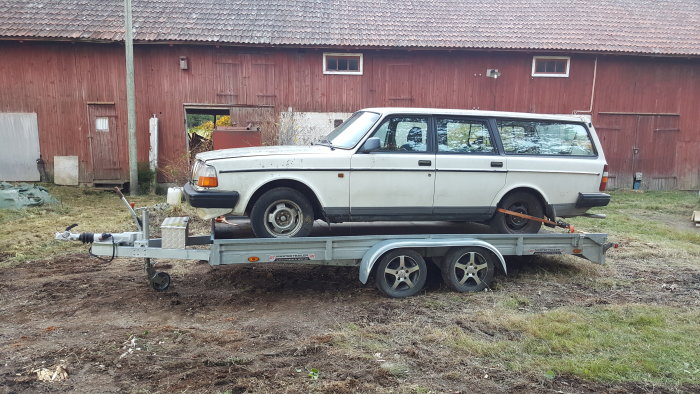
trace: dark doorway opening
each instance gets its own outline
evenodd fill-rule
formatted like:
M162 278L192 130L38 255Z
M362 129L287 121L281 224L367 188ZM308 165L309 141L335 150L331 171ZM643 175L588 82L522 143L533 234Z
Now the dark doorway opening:
M230 110L227 108L185 108L186 120L185 118L188 149L191 157L200 152L208 151L213 149L213 132L217 126L226 125L230 124Z

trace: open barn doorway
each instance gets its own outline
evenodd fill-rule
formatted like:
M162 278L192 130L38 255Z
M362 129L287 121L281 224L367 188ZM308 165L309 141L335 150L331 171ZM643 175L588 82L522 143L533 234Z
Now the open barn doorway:
M198 153L214 149L213 134L217 126L227 126L231 124L230 108L226 107L185 107L185 124L186 128L187 148L191 158Z
M241 148L265 145L277 145L279 141L278 121L275 115L274 108L270 106L249 106L239 105L227 107L191 106L185 105L187 145L188 152L191 158L200 152L216 149Z

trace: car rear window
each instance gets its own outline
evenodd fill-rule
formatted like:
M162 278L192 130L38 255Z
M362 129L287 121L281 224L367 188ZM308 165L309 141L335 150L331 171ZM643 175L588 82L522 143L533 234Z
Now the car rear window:
M582 124L551 121L504 120L496 120L497 128L506 154L517 155L569 156L596 156L594 146L588 131Z

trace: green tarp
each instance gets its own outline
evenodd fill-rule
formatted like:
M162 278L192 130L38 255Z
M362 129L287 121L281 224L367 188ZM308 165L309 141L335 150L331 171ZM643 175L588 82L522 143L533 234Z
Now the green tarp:
M49 194L48 190L43 187L24 183L20 184L12 184L4 182L0 182L0 209L19 209L31 206L37 206L45 204L57 203L58 202L54 197Z

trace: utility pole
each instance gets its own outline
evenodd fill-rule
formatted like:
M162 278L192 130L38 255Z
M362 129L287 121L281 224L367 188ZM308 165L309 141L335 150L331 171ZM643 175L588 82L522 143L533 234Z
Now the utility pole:
M137 148L136 129L135 90L133 52L132 8L131 0L124 0L125 14L125 36L126 80L127 106L128 134L129 170L130 196L134 196L138 194Z

